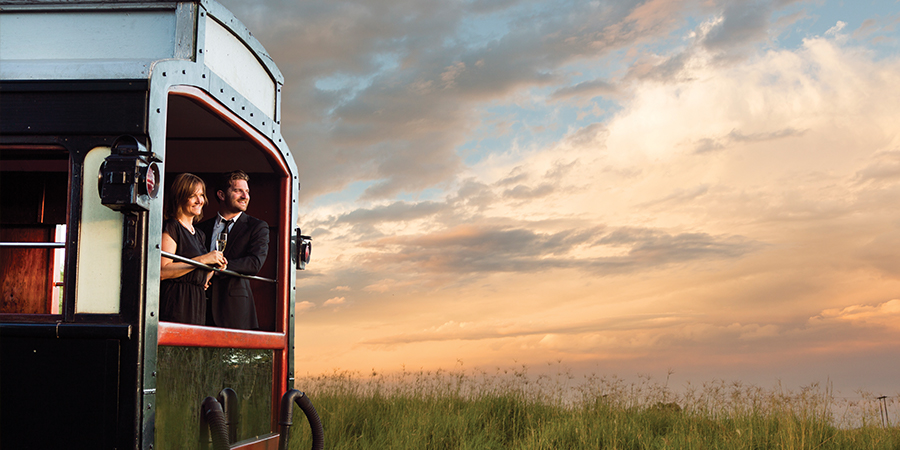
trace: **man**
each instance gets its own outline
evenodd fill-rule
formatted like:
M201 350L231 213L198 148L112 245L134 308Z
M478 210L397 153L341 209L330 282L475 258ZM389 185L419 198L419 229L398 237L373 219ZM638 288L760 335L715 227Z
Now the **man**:
M216 195L219 201L219 211L217 217L203 222L197 226L206 234L206 247L215 251L217 238L222 230L227 230L227 243L224 250L228 270L248 275L256 275L262 266L267 256L269 236L268 225L263 221L249 216L246 212L250 199L249 176L244 172L239 170L221 175L217 188ZM237 277L217 274L212 279L207 294L210 300L211 322L207 324L223 327L246 329L259 329L255 305L249 280Z

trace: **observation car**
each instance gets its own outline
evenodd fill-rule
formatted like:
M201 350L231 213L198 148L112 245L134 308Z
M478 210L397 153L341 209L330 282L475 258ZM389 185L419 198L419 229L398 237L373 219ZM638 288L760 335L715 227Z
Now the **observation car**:
M309 260L310 238L301 234L298 224L298 169L281 132L282 75L263 47L228 9L213 0L179 1L28 1L0 0L0 387L0 447L5 448L175 449L192 448L288 448L294 408L302 409L311 423L313 447L323 448L321 424L308 398L294 389L294 311L297 271ZM215 176L238 168L250 174L252 198L248 213L267 222L270 232L268 256L260 272L250 280L260 326L258 332L159 321L161 237L167 182L183 171L201 176L208 186L204 217L216 216Z

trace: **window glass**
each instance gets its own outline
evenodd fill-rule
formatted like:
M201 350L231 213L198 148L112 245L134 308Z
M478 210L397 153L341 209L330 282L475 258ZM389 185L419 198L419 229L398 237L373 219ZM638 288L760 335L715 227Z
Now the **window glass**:
M236 435L238 441L269 433L272 407L273 351L267 350L159 346L158 351L157 413L156 418L156 448L161 449L195 448L199 429L200 406L207 396L216 397L226 387L234 390L238 398L239 421Z

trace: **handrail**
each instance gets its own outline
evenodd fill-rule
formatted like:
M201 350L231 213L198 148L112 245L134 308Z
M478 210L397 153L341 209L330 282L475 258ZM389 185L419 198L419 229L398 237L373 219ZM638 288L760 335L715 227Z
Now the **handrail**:
M225 275L254 280L262 281L272 283L277 283L277 281L272 279L251 275L240 274L240 273L225 269L219 269L212 266L195 261L191 259L187 258L167 252L161 250L161 255L168 258L191 265L198 268L211 271Z
M171 259L191 265L202 269L209 270L226 275L272 283L277 283L277 281L272 279L251 275L247 275L225 269L220 269L177 255L165 251L161 251L162 255ZM65 248L65 242L0 242L0 247L15 248L46 248L48 249Z
M0 247L19 248L65 248L65 242L0 242Z

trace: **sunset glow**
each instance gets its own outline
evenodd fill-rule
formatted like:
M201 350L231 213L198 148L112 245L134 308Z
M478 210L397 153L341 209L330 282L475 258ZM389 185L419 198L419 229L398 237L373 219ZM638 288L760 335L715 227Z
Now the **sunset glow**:
M675 374L676 382L733 379L767 386L830 381L844 394L861 388L894 395L900 368L900 60L900 3L893 0L852 2L779 0L433 1L237 2L222 2L252 29L285 74L282 129L301 169L301 224L314 240L313 262L297 276L297 375L343 370L390 371L406 368L540 366L559 361L577 372Z

